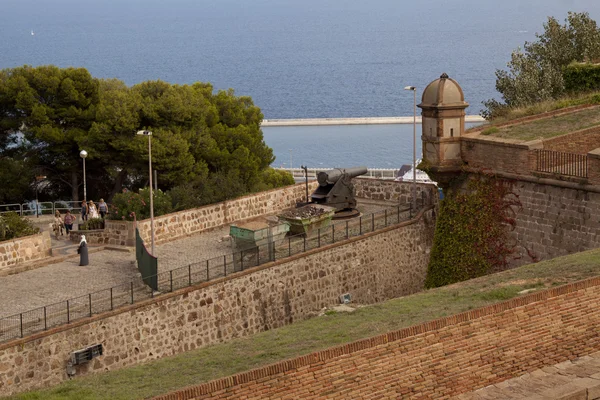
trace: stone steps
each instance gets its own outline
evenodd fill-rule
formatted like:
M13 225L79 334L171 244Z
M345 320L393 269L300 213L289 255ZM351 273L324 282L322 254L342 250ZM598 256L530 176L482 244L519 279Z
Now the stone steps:
M567 361L550 367L545 367L527 374L511 379L468 393L463 394L455 397L456 400L481 400L504 399L539 400L593 400L600 399L600 352L571 361Z

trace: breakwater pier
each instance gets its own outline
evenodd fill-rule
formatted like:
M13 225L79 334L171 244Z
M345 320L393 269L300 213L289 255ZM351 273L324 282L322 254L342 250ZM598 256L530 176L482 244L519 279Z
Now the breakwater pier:
M369 117L347 118L317 118L295 119L264 119L261 126L265 127L282 126L312 126L335 125L365 125L388 124L412 124L414 116L408 117ZM485 121L481 116L475 115L469 115L465 117L465 122L470 123L484 123ZM417 115L416 122L420 124L421 122L421 117Z

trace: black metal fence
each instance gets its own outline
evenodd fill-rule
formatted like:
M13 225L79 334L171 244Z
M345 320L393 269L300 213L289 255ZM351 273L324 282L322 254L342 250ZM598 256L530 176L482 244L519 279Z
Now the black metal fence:
M156 290L160 293L169 292L203 282L212 280L256 266L368 233L411 219L414 213L409 207L396 206L348 220L335 222L324 228L314 231L308 235L303 234L288 236L281 240L203 261L153 275L142 275L144 283L138 281L112 287L0 319L0 342L22 337L99 313L109 311L122 306L153 297L157 294ZM431 197L419 199L419 208L431 204Z
M537 149L536 152L537 161L536 166L536 171L543 172L554 173L562 175L587 178L587 155L555 151L551 150L545 150Z

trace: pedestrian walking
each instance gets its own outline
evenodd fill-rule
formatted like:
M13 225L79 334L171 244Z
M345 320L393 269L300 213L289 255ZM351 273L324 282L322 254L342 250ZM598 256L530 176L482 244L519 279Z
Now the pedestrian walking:
M76 217L75 216L71 214L70 210L67 210L64 219L64 224L67 236L68 234L69 236L69 232L73 230L73 225L76 219Z
M100 214L101 218L103 218L104 219L108 211L108 207L107 203L104 202L103 198L100 198L100 200L98 206L98 210Z
M99 218L98 210L95 204L92 200L90 200L88 208L88 214L89 218L93 219L95 218Z
M89 264L88 250L87 243L85 236L86 235L81 235L81 238L78 250L77 251L80 256L80 266L85 266Z
M81 217L82 221L87 221L88 219L89 209L87 204L84 200L81 204Z
M63 236L64 234L63 229L64 231L64 223L63 221L59 210L56 210L54 218L53 229L55 235L58 240L59 236Z

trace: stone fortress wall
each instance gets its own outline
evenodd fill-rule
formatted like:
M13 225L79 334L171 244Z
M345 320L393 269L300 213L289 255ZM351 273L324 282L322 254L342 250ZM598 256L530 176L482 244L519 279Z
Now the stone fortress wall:
M600 348L600 336L596 333L600 322L600 277L587 280L512 299L508 301L450 316L341 346L321 351L160 396L153 400L167 400L253 398L301 398L305 399L388 398L416 398L425 399L448 398L509 379L541 368L597 352Z
M10 274L12 270L27 262L36 261L51 256L51 244L50 233L46 231L37 234L15 239L0 242L0 275Z
M326 246L212 281L204 283L106 313L97 315L21 339L0 344L0 395L6 395L35 388L54 385L68 379L65 367L71 352L98 343L104 345L104 354L78 369L78 376L116 369L270 329L313 316L324 307L339 304L339 295L349 293L355 303L370 304L422 290L431 248L435 223L434 206L429 206L413 219L384 229ZM371 179L359 184L364 188L374 184L378 189L372 192L378 197L391 190L390 199L399 199L412 189L406 183L392 182L379 184ZM422 191L434 196L437 191L433 185L420 185Z
M600 247L600 193L586 190L547 184L543 184L521 180L514 181L513 190L521 202L521 206L516 215L516 227L512 234L518 244L516 259L511 264L515 266Z
M599 247L600 243L600 126L586 129L552 138L521 143L509 140L479 135L478 130L461 138L461 156L464 172L474 174L482 172L490 173L513 182L513 193L517 195L522 207L515 212L516 228L513 232L513 236L517 243L517 253L510 266L515 266ZM536 171L536 149L552 150L587 155L587 177L573 177ZM568 110L559 110L538 116L527 117L510 123L515 124L551 117L588 107L574 107Z

